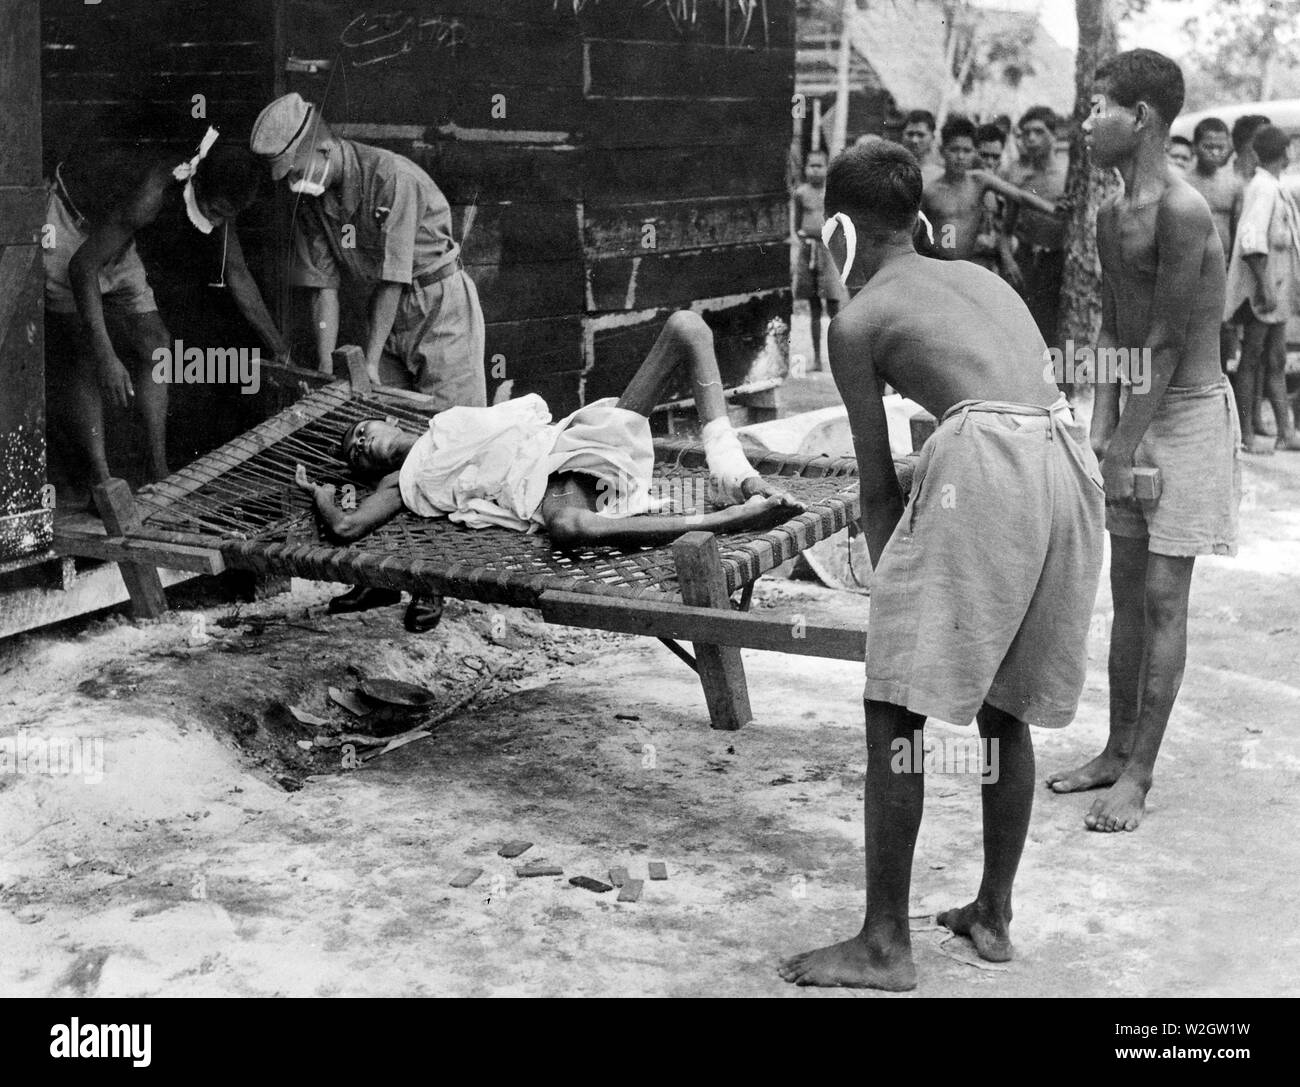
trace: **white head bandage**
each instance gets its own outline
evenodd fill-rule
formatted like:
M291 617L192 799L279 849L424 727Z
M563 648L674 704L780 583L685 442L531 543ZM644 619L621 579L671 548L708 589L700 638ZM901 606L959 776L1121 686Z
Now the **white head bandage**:
M841 279L846 285L856 254L856 230L852 219L843 212L837 212L825 221L822 228L822 241L828 248L838 225L843 229L845 237L846 255L845 263L841 271Z
M191 223L204 234L211 233L215 226L198 208L193 185L193 178L201 162L206 156L217 139L219 134L214 127L209 126L200 144L196 155L189 160L178 164L172 172L174 179L186 181L183 195L187 215Z

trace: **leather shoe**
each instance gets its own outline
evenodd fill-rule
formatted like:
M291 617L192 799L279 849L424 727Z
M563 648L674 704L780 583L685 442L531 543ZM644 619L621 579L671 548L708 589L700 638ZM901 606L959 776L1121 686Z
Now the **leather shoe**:
M418 634L430 631L438 626L443 615L444 599L439 595L431 595L426 597L413 597L404 614L403 625L408 632Z
M375 608L392 605L400 602L401 596L400 591L364 586L357 586L345 593L330 599L327 611L332 614L339 614L365 611Z

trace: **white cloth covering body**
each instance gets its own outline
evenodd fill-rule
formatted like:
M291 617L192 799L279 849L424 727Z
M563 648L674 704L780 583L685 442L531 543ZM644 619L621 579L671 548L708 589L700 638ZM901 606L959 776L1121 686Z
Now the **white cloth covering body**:
M654 455L648 419L618 406L614 397L596 401L553 423L545 401L534 393L487 407L453 407L433 417L425 434L419 438L400 468L399 488L406 507L421 517L442 517L474 528L499 527L534 533L541 524L540 509L550 475L560 472L579 472L598 479L597 513L608 516L631 516L648 511Z

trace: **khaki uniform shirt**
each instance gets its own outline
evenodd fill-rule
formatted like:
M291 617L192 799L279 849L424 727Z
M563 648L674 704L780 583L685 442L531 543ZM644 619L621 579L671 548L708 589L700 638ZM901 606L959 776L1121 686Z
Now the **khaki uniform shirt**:
M431 178L413 162L393 152L344 139L340 141L343 157L342 185L317 198L303 197L299 203L294 236L294 255L290 276L292 285L321 288L339 288L343 273L350 279L374 286L381 282L407 284L456 260L460 251L452 235L450 204Z

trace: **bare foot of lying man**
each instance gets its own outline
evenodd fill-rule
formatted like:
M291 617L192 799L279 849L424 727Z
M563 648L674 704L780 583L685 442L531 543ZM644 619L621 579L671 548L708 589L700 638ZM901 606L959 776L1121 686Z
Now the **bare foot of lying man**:
M803 986L876 988L887 991L907 991L916 988L917 978L909 941L904 940L892 945L874 948L869 945L864 935L859 935L839 943L797 955L782 961L778 972L785 981Z
M544 530L558 549L598 545L640 546L664 544L691 530L727 532L760 531L789 519L805 509L794 497L764 481L749 463L728 420L711 330L697 313L674 313L620 400L597 400L554 424L545 402L534 393L485 408L455 407L436 415L419 438L377 418L357 421L344 434L337 454L355 471L381 477L375 491L349 512L336 505L334 486L311 483L301 466L294 478L308 492L332 536L343 541L359 540L405 510L423 517L445 517L472 528L495 527L530 533ZM692 381L709 471L724 507L706 512L655 513L652 492L654 453L647 414L664 398L675 370L685 364Z

